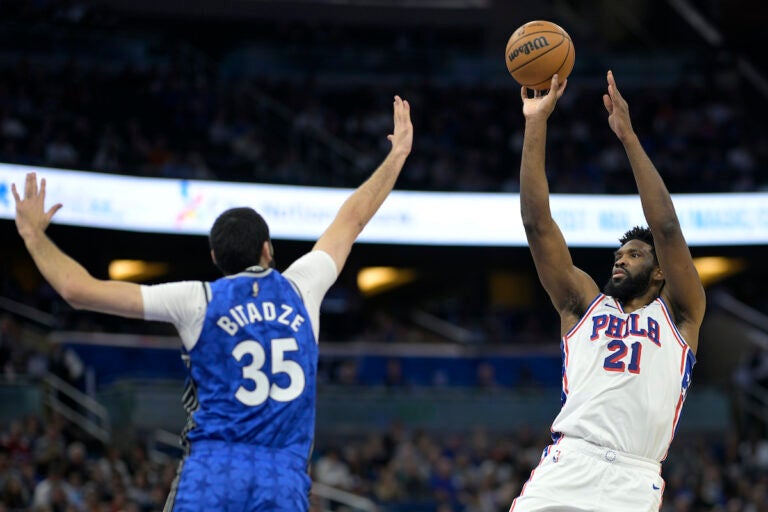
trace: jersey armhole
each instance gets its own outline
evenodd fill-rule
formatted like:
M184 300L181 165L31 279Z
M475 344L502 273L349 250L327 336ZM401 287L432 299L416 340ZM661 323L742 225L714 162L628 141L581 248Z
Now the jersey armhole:
M579 319L576 323L563 337L564 340L566 340L583 324L586 319L591 313L600 301L605 295L603 293L599 293L593 300L589 305L583 315Z
M212 296L211 288L210 287L210 283L206 282L201 282L203 288L206 304L209 304L211 300Z

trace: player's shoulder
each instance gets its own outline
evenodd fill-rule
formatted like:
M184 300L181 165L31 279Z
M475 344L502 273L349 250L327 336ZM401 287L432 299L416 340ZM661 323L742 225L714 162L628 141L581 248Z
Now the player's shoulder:
M335 278L338 273L334 260L327 252L320 250L313 250L296 259L282 274L282 275L291 280L298 279L305 277L309 274L326 274L331 275Z

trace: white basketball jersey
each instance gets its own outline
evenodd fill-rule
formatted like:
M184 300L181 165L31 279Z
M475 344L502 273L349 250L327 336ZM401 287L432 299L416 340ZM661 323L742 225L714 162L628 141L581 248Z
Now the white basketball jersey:
M660 298L631 313L624 312L620 302L601 293L589 307L585 315L563 338L561 346L563 353L563 405L551 428L556 442L562 436L579 438L595 444L656 461L662 461L674 435L689 384L695 357L673 323L667 306Z

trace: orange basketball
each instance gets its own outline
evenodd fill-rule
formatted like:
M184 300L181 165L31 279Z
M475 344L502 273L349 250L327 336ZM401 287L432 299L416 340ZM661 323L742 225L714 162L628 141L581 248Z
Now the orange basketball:
M506 66L512 76L517 82L526 87L537 90L549 89L552 75L557 74L561 83L568 77L572 70L575 59L575 50L571 38L564 29L554 23L547 21L538 20L527 23L516 29L508 41L506 47Z

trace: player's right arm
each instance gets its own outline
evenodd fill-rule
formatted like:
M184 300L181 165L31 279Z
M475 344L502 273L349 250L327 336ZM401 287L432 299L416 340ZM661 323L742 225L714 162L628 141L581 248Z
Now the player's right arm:
M363 229L380 207L393 188L411 150L413 135L413 129L410 117L410 107L407 101L402 100L398 95L394 98L394 132L387 136L392 145L390 152L374 173L347 198L333 221L316 243L312 250L321 250L330 255L336 265L337 273L342 270L353 244Z
M559 84L555 75L548 94L536 93L534 98L529 98L525 87L521 88L525 126L520 175L520 197L522 221L539 278L563 321L562 330L567 330L572 322L583 314L588 304L599 292L597 285L586 273L574 266L571 256L561 231L552 216L549 199L549 188L545 171L545 153L548 119L565 89L567 81Z

